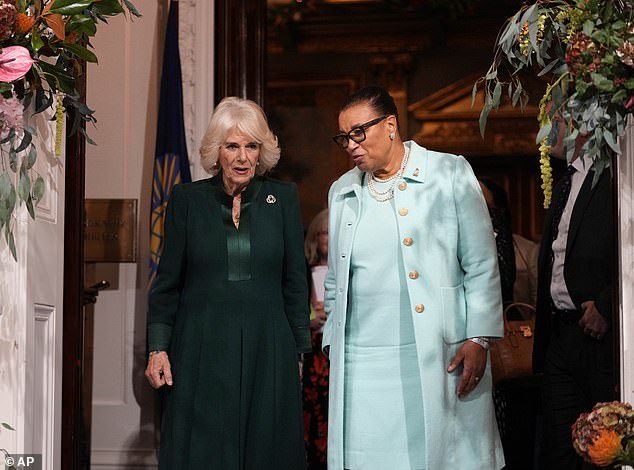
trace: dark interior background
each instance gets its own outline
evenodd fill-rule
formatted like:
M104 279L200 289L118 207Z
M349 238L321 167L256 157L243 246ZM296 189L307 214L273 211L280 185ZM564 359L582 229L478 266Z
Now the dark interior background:
M476 79L485 74L492 60L497 35L505 20L519 9L522 2L515 0L477 0L469 2L445 2L445 8L432 8L434 2L417 0L403 1L367 0L311 1L305 7L285 12L281 6L269 8L269 23L267 39L265 105L272 127L279 137L283 152L275 177L296 181L299 185L305 225L326 205L327 192L331 183L353 165L346 155L330 139L336 131L339 106L348 94L366 84L378 84L388 87L399 106L401 134L407 139L413 139L425 147L464 155L471 163L478 177L491 178L508 191L515 232L535 241L539 241L544 213L537 146L535 142L537 105L543 84L537 81L525 83L533 91L529 105L522 111L504 103L497 113L491 113L484 140L480 136L478 124L482 94L471 108L471 91Z

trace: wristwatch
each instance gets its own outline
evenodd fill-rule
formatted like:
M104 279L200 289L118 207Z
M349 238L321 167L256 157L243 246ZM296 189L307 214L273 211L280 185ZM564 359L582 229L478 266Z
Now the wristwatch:
M490 347L489 341L487 338L483 337L473 337L468 340L480 346L486 351L488 351Z

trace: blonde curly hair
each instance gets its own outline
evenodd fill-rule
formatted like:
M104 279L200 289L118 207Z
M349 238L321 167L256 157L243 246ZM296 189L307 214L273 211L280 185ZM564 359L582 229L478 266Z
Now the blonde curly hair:
M251 100L234 97L227 97L220 102L213 113L206 132L202 140L200 149L201 163L204 169L212 176L216 175L220 169L218 163L219 151L229 133L234 130L238 131L260 145L260 151L256 173L261 175L269 171L277 165L280 157L280 151L277 138L269 128L266 116L260 106Z

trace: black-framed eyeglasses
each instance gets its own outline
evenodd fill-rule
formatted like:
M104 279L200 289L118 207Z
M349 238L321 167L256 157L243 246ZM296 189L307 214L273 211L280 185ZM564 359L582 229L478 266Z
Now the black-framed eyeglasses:
M390 114L386 114L358 126L352 129L347 133L339 134L333 137L333 141L339 146L345 150L349 144L349 140L359 143L363 142L366 138L366 131L371 127L377 124L388 117Z

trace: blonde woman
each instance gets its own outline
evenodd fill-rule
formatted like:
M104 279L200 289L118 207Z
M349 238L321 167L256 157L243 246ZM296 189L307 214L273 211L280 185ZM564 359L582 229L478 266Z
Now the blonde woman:
M175 187L167 209L165 225L165 247L149 302L148 323L148 341L150 352L146 375L152 387L164 389L159 468L163 470L208 468L229 470L302 469L305 463L302 429L301 400L298 354L311 350L307 302L308 291L303 246L303 230L296 187L264 176L278 162L280 151L262 110L252 101L233 97L224 99L216 108L201 146L202 163L212 178Z

